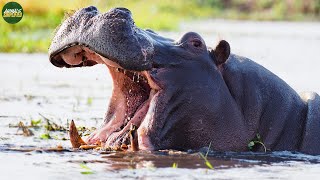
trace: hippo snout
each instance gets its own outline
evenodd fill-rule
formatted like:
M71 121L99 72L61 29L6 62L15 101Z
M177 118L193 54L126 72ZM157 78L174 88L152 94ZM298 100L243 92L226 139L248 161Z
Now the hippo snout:
M145 70L151 68L151 62L154 51L154 48L149 36L142 30L135 26L130 11L125 8L114 8L105 13L99 13L96 7L90 6L79 10L73 15L64 21L56 33L49 48L49 54L51 63L58 67L75 67L92 65L93 64L89 61L92 56L92 52L96 52L102 58L111 60L124 68L134 70Z
M110 10L113 11L122 11L120 12L125 13L131 16L131 11L129 9L122 7L118 7Z
M98 13L98 9L94 6L90 6L82 9L84 10L82 11L88 12L97 11Z

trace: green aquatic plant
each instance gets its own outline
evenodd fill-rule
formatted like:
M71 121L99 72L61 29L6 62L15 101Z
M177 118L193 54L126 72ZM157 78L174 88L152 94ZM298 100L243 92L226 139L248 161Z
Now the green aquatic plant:
M34 127L38 127L42 121L41 119L32 119L31 122L31 126Z
M42 117L43 117L46 123L44 126L47 131L67 131L67 128L63 127L64 126L59 125L56 123L52 121L52 120L45 116L40 113L38 114Z
M205 156L201 153L198 154L203 158L205 162L203 163L210 169L214 169L212 165L208 160L206 156Z
M172 168L178 168L178 163L174 162L172 165Z
M85 170L80 172L80 173L86 175L90 174L94 174L94 171L90 168L84 163L82 163L81 162L80 167Z
M267 149L264 143L263 142L261 137L259 133L257 133L254 139L249 142L248 145L248 149L251 151L259 145L262 145L264 149L264 152L267 152Z
M40 137L41 139L46 140L51 139L51 137L49 133L43 133L45 134L41 134Z
M92 97L88 97L87 100L87 105L90 106L91 106L93 102L93 98Z
M203 163L210 169L214 169L211 163L209 162L211 161L208 161L207 157L210 150L211 145L211 141L208 148L208 149L205 155L204 155L200 152L199 151L199 155L203 158L205 162Z

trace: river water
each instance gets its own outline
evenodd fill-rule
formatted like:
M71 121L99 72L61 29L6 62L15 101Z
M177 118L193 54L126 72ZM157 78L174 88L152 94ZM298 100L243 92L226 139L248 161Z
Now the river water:
M22 136L17 127L8 127L21 121L27 124L32 120L42 119L43 124L45 117L62 126L66 127L68 122L73 118L78 126L97 127L102 120L111 94L111 79L105 66L99 65L90 68L60 69L51 65L46 54L0 54L0 165L0 179L18 178L31 179L55 179L59 178L68 179L100 178L123 179L161 179L166 178L183 179L293 179L310 178L314 179L320 176L320 156L313 156L292 152L254 153L220 153L210 152L208 158L214 169L209 169L204 160L200 157L198 152L180 152L172 151L127 153L119 152L106 153L97 151L73 151L68 141L62 139L68 137L65 131L47 132L44 127L36 128L30 128L35 135L28 137ZM214 46L220 38L229 41L233 53L251 58L283 79L298 92L313 91L320 93L320 60L319 56L320 48L320 23L257 22L241 21L208 20L199 22L185 23L181 25L180 32L160 32L162 35L176 39L186 31L195 31L202 35L208 46ZM58 145L64 146L64 151L60 152L52 151L47 149ZM50 133L51 139L42 138L45 133ZM173 168L173 164L177 164L178 168ZM202 153L207 153L204 149Z

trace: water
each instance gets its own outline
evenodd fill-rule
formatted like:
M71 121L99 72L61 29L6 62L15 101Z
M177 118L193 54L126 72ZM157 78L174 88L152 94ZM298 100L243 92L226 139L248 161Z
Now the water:
M49 132L53 139L44 140L39 137L46 132L44 128L32 129L35 135L31 137L25 137L19 134L18 128L9 128L9 124L16 124L20 121L27 123L32 119L38 119L44 116L61 125L66 126L68 121L74 119L78 126L97 127L102 120L111 94L111 79L106 68L101 65L88 68L66 69L56 68L50 64L46 54L0 54L0 110L0 179L18 178L31 179L59 179L109 178L116 179L166 179L170 178L181 179L272 179L288 179L315 178L320 175L320 156L312 156L298 153L288 152L258 153L220 153L210 152L208 159L215 169L209 170L197 152L182 152L170 151L125 153L121 152L113 153L103 153L96 151L73 151L69 142L60 139L69 137L65 132ZM226 39L230 44L233 53L248 57L263 65L283 79L290 85L299 92L306 91L314 91L320 93L319 72L320 23L288 23L232 21L215 20L182 24L181 31L195 31L202 35L209 46L214 46L218 39ZM179 37L183 33L161 32L160 34L173 38ZM59 144L65 148L63 152L47 151L51 147L55 147ZM174 163L178 164L178 168L171 168ZM81 174L88 171L93 174Z

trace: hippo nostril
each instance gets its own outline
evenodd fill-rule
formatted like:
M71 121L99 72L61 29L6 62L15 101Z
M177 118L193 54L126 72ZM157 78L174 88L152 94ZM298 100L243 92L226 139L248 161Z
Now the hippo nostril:
M131 14L131 11L129 9L122 7L119 7L115 8L115 9L123 11L129 14Z
M94 6L90 6L83 9L87 12L95 11L98 11L96 7Z

